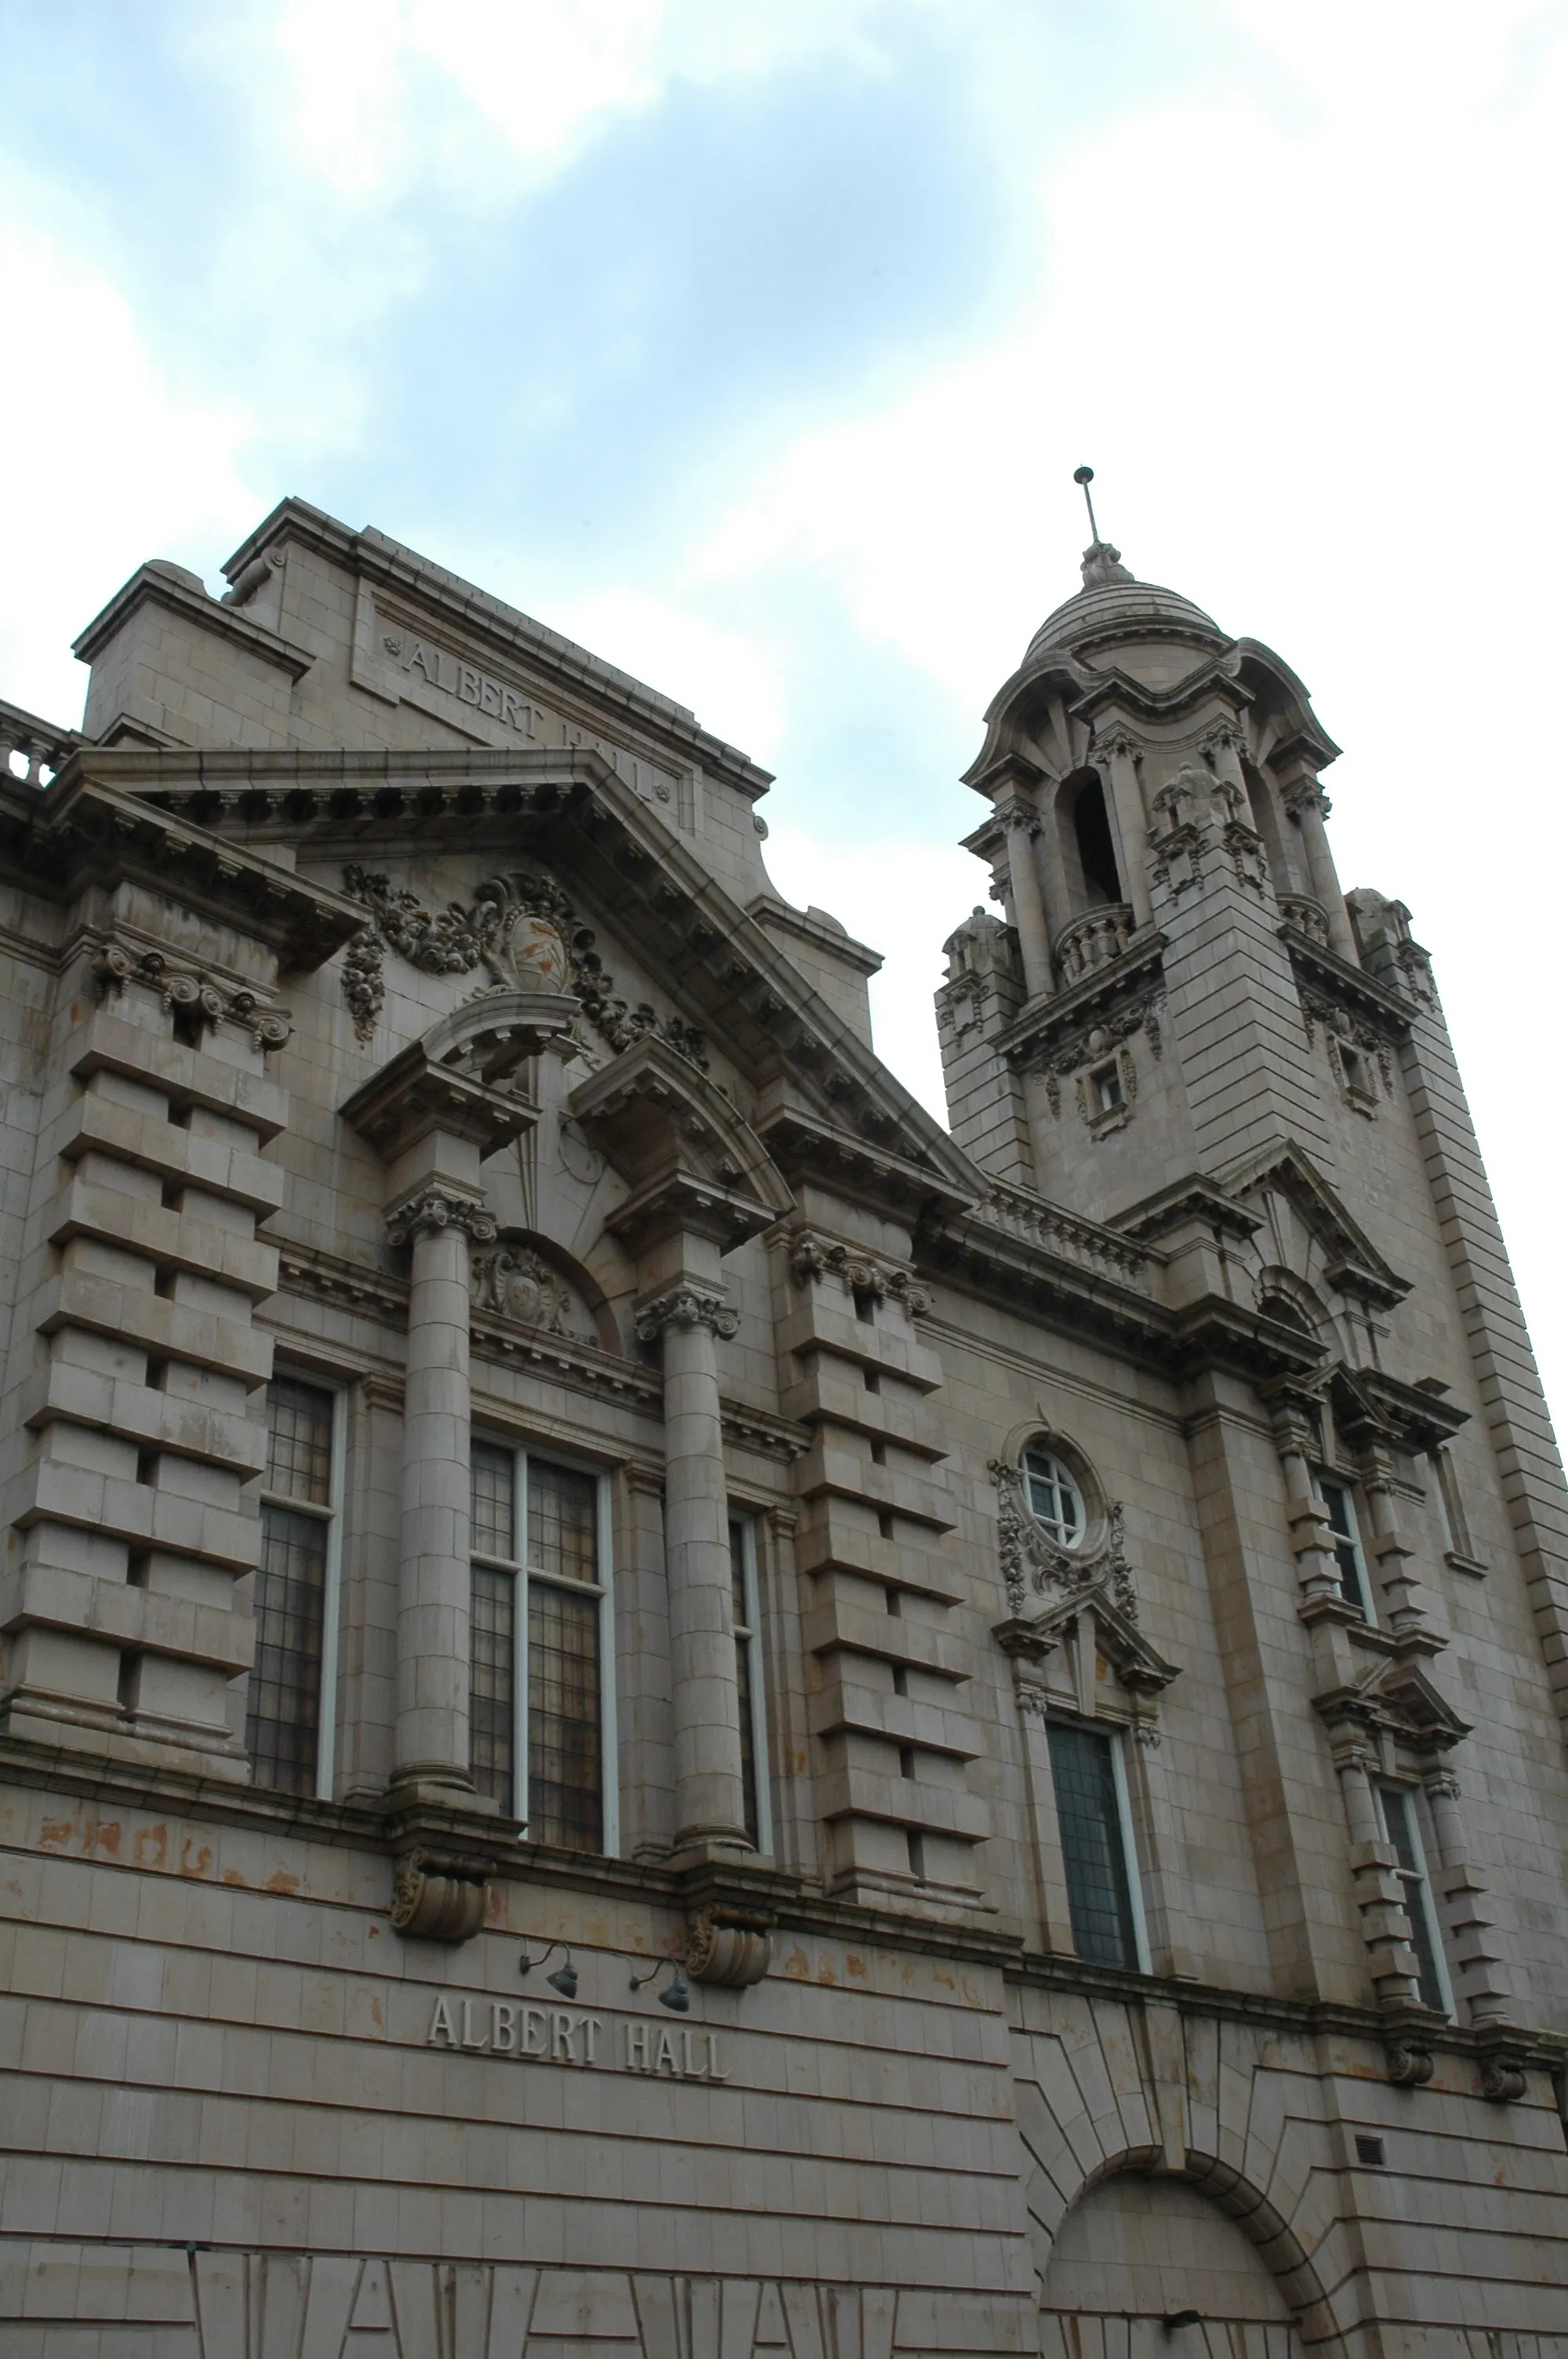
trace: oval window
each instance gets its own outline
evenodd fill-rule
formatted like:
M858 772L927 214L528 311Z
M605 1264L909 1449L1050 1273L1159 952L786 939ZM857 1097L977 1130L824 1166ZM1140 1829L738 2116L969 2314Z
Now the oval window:
M1022 1453L1022 1470L1027 1503L1033 1518L1059 1547L1070 1549L1081 1545L1086 1527L1085 1505L1079 1484L1061 1457L1047 1449L1031 1446Z

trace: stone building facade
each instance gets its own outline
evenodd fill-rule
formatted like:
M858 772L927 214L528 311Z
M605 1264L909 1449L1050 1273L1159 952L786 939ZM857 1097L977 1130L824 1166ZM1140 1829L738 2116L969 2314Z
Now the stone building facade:
M234 556L222 600L178 566L145 565L78 642L92 679L80 734L4 708L4 1368L0 1719L2 2359L1544 2359L1567 2354L1568 1576L1563 1484L1428 962L1401 904L1336 883L1318 777L1336 750L1281 658L1128 572L1103 543L993 703L972 772L993 899L954 932L938 1010L952 1125L944 1131L876 1060L866 1004L875 953L769 885L757 768L676 705L401 546L287 500Z

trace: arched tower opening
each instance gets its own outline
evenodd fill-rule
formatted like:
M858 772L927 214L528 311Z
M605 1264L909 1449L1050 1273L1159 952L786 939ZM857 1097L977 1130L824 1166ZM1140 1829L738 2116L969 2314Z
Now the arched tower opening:
M1120 905L1124 896L1114 834L1101 776L1092 768L1074 773L1059 790L1056 803L1061 859L1073 916L1098 907Z
M1242 763L1253 827L1264 844L1270 874L1277 895L1299 893L1305 889L1296 875L1290 855L1274 790L1249 762Z

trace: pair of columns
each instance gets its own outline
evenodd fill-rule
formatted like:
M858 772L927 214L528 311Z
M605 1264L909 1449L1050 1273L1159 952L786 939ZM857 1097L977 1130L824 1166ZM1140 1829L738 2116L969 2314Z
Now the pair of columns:
M425 1181L388 1212L388 1238L410 1252L396 1672L395 1787L471 1790L469 1731L470 1552L470 1249L497 1234L480 1190L443 1179ZM739 1320L719 1288L683 1276L645 1299L636 1317L639 1337L663 1345L665 1438L665 1550L672 1669L677 1852L707 1844L748 1851L717 1341L735 1334Z

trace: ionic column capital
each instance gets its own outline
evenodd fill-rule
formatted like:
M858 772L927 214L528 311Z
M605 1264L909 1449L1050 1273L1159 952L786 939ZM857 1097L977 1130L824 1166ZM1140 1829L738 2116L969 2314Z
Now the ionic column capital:
M496 1222L481 1198L450 1183L438 1182L423 1185L386 1212L387 1241L396 1249L423 1234L437 1234L449 1229L464 1234L474 1245L492 1243L498 1233Z
M643 1305L634 1315L637 1337L645 1343L662 1340L670 1330L687 1332L704 1328L717 1337L728 1340L738 1332L739 1314L721 1293L687 1282L672 1287Z

